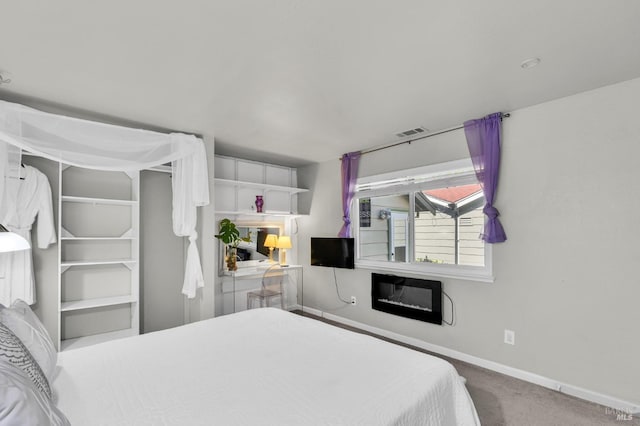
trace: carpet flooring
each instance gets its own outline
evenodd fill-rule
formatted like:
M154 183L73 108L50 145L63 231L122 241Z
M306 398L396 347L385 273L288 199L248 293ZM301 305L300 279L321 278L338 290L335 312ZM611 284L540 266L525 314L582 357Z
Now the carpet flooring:
M429 352L424 350L329 320L305 313L304 315L336 326L376 337L389 342L445 359L454 365L460 375L466 378L467 388L473 400L482 425L489 426L545 426L549 425L566 426L602 426L606 425L629 426L640 426L640 418L635 416L631 419L624 413L527 382L467 363Z

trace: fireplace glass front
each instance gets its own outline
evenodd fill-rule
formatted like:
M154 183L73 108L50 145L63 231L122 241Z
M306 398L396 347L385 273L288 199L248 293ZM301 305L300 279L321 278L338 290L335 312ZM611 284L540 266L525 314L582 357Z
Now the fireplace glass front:
M372 308L380 311L422 321L438 324L442 324L442 298L441 281L436 281L372 273Z

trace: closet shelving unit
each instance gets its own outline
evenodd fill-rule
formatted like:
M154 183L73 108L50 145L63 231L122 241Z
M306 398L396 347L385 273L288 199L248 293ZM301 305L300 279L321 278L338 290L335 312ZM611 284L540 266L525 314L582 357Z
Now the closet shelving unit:
M69 166L61 163L59 176L60 182L58 226L60 239L59 250L59 347L61 351L80 347L118 338L139 334L139 173L106 172Z
M223 156L216 156L215 161L216 215L247 216L258 220L272 218L292 218L300 216L297 206L297 194L309 191L306 189L297 187L297 169ZM265 203L263 213L258 213L255 208L255 195L262 195Z
M297 247L295 218L306 215L298 211L298 196L310 190L298 187L296 169L289 167L231 157L215 155L215 207L216 221L226 217L242 226L279 226L284 235L292 237L293 247ZM222 292L222 304L223 312L233 312L246 306L246 294L248 290L260 287L260 277L253 272L242 277L243 281L242 288L236 287L236 277L240 277L244 274L235 274L231 277L220 273L218 278ZM291 291L294 287L297 295L302 293L302 273L300 269L300 274L288 274L286 287ZM257 195L263 196L264 205L262 213L258 213L255 204ZM224 255L224 249L221 244L218 250L219 261ZM288 252L289 260L298 258L294 252Z

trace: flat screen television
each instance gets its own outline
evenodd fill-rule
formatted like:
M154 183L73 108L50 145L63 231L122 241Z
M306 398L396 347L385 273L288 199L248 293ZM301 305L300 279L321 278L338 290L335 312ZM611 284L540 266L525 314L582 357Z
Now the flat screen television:
M310 252L311 256L310 263L313 266L320 266L340 268L353 269L355 268L354 238L326 237L311 237L311 248Z

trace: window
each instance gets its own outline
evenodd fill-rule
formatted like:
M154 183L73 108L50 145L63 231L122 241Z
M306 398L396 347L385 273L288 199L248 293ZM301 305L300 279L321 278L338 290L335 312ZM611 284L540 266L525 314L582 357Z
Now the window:
M490 245L483 242L480 238L485 219L482 209L485 203L485 198L469 160L462 160L412 170L361 179L357 183L355 200L360 208L351 210L360 212L360 221L354 221L357 244L357 266L389 270L398 270L438 276L488 281L492 280L491 256Z

